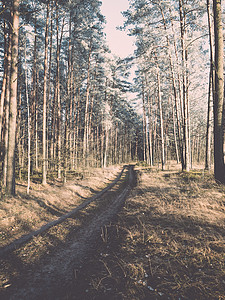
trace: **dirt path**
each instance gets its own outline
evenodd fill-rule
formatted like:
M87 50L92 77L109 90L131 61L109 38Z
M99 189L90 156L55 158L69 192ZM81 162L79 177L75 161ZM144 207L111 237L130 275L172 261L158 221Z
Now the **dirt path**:
M101 199L97 198L94 202L105 203L102 205L98 206L97 213L90 212L83 223L76 229L71 238L66 244L60 246L45 257L41 259L37 265L25 265L18 261L14 252L2 261L2 267L7 266L13 262L19 266L19 276L15 276L15 282L11 283L9 287L3 291L1 299L60 299L63 294L65 294L65 290L73 283L73 280L76 276L76 271L81 267L82 263L95 247L95 241L97 236L101 233L101 229L108 223L119 210L123 204L126 196L131 188L133 180L133 168L132 166L126 169L126 178L122 178L113 191L107 192L103 195Z
M37 230L22 236L21 238L15 240L6 246L2 247L0 247L0 257L4 256L10 252L15 250L22 246L25 242L26 243L34 237L39 235L46 231L54 226L58 225L67 219L71 217L76 215L76 213L85 208L92 202L104 195L106 192L113 188L120 179L124 171L125 167L124 166L122 170L120 173L112 183L92 197L88 199L78 206L71 211L63 215L59 218L44 225L40 228Z

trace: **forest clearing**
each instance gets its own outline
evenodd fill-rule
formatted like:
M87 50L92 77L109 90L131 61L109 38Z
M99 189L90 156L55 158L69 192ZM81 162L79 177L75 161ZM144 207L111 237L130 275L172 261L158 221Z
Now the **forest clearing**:
M165 172L155 168L136 166L134 186L119 213L112 215L86 240L83 246L76 250L73 245L73 253L80 252L79 260L70 253L69 249L80 235L85 236L83 229L90 225L93 230L93 220L99 224L98 216L103 212L104 217L112 202L119 190L122 191L126 175L122 176L121 181L105 196L79 212L76 216L70 218L34 238L14 251L1 256L1 299L225 299L225 264L224 256L225 250L224 235L225 231L224 220L224 186L216 184L211 173L198 168L188 173L181 173L175 162L171 162ZM41 226L43 223L58 217L82 201L97 189L102 188L118 175L120 168L110 169L102 173L90 173L88 179L79 180L79 190L77 183L72 181L63 186L56 182L47 189L33 184L31 194L25 198L26 188L21 185L17 198L1 202L1 214L6 213L1 221L1 237L5 245L22 235ZM99 186L99 179L101 175L102 181ZM13 211L12 215L7 211Z

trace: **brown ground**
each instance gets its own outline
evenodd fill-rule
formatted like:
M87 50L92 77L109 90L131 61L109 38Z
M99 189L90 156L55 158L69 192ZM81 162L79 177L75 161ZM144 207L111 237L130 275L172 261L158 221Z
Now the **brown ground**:
M122 190L122 182L111 193L108 198L81 213L79 217L64 223L47 234L37 238L2 262L2 296L14 299L141 299L225 299L225 245L224 241L225 229L224 216L225 188L215 183L211 175L200 170L196 170L189 173L179 173L171 164L168 170L163 172L156 169L136 168L137 178L137 185L132 191L126 202L125 206L118 215L108 226L102 226L101 233L95 236L95 242L87 243L91 251L85 252L84 244L70 243L76 236L72 229L77 226L81 226L79 237L87 235L88 230L91 239L92 222L89 216L99 215L93 219L100 225L107 206L114 205L110 197L115 198L118 194L115 190ZM22 274L39 286L41 293L32 298L28 288L23 290L22 297L13 298L13 279L20 278ZM46 263L45 273L50 275L50 286L46 279L46 285L51 291L51 283L57 283L57 293L42 294L45 281L39 279L35 281L31 276ZM85 260L79 261L66 259L67 252L70 257L76 247L84 247ZM9 263L12 259L17 262L15 268ZM7 219L15 220L14 214L10 213ZM53 262L54 268L50 269L49 261ZM53 208L58 210L59 200ZM47 212L46 207L41 208ZM16 280L17 286L21 284ZM27 201L21 196L22 201ZM70 261L69 266L65 261ZM56 249L64 250L56 252ZM71 208L68 204L67 210ZM72 275L69 269L73 270Z
M30 195L27 195L25 182L18 182L16 188L17 192L17 196L13 198L9 198L3 197L0 202L0 234L1 246L3 246L25 234L38 229L42 226L51 221L55 220L71 210L83 202L86 198L91 196L108 185L114 179L121 169L118 166L113 168L99 169L90 170L83 179L71 179L64 185L60 180L48 181L48 185L44 186L39 183L31 183Z

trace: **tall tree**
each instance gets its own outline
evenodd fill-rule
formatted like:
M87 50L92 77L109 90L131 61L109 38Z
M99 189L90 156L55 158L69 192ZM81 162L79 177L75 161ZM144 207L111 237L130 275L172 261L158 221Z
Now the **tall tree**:
M212 97L214 97L214 78L213 57L213 44L212 27L210 6L210 2L211 1L207 0L207 7L208 25L209 37L210 57L210 66L209 79L208 100L207 122L206 139L206 144L205 165L205 169L208 170L211 168L211 147L212 127Z
M179 0L180 23L181 42L182 62L182 74L183 96L183 104L182 102L183 108L183 112L184 116L183 121L183 133L184 155L184 163L182 166L183 169L189 171L190 167L190 151L189 130L189 109L188 88L188 84L187 63L187 53L188 49L186 45L186 41L185 37L186 33L186 12L184 8L184 2L181 0Z
M8 194L15 195L15 158L16 136L16 131L17 109L17 94L18 72L18 46L19 24L19 0L13 0L13 12L12 35L12 61L11 68L10 91L10 95L9 112L10 110L9 119L9 127L7 157L7 173L6 190Z
M4 29L4 64L3 62L4 71L3 76L1 93L0 104L0 143L2 139L2 129L3 121L4 103L6 90L7 82L7 75L9 71L8 68L8 52L7 33L7 23L4 19L3 31ZM4 10L6 9L5 0L3 3L3 8Z
M223 37L222 17L221 4L221 0L213 0L214 24L215 51L215 86L214 109L214 171L215 179L225 184L225 174L224 157L223 146L224 140L223 124L224 94L224 85L223 66L224 68L223 59L224 52Z
M46 129L47 109L47 83L48 63L48 37L49 17L49 11L50 1L48 1L47 6L46 26L45 35L45 48L44 67L44 78L43 97L43 138L42 145L43 149L43 154L42 161L43 159L42 170L42 184L46 184L47 183L46 179L47 180L46 151L47 147L46 146L46 133L47 127Z

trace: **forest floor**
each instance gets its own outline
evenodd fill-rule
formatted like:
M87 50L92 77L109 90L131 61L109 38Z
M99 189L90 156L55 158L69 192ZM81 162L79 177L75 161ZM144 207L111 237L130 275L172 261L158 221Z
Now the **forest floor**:
M125 186L127 176L126 172L120 181L107 195L80 212L76 218L71 218L36 237L19 249L1 259L0 274L0 299L95 299L100 300L109 299L203 299L225 299L225 187L214 182L212 174L205 172L197 166L193 171L181 173L175 163L169 163L165 171L136 166L136 183L126 200L124 207L119 211L120 205L116 208L117 216L107 215L107 211L113 211L114 201ZM1 214L0 229L1 245L5 245L22 235L38 228L44 224L74 208L91 195L111 182L122 168L112 168L104 171L96 170L88 178L72 181L63 186L58 181L46 188L33 183L30 195L26 196L25 186L19 186L17 198L2 199L0 205ZM83 254L81 259L74 255L78 247ZM98 231L92 232L93 224L98 224Z

